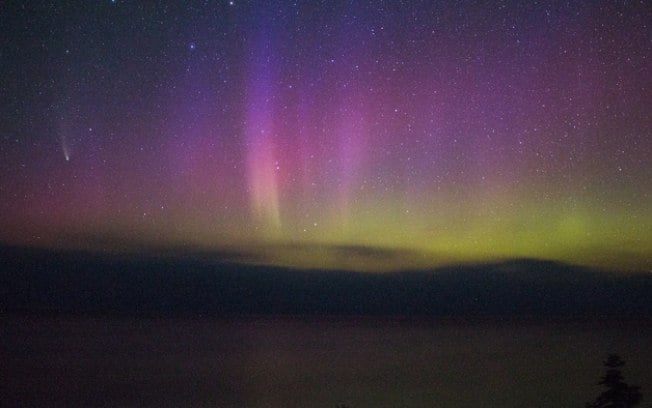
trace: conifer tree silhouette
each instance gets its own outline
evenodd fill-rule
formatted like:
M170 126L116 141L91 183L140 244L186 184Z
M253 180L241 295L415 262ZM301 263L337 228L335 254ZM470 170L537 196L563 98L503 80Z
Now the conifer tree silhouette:
M640 401L642 397L639 386L631 386L625 383L622 374L620 370L625 364L617 354L610 354L603 363L606 369L606 373L598 384L607 388L591 403L585 405L586 408L628 408L636 406Z

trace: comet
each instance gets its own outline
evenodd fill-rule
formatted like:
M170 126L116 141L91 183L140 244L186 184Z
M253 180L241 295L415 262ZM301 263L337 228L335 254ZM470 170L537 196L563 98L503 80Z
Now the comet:
M60 141L60 142L65 159L67 162L70 161L71 152L67 142L65 136L61 136Z

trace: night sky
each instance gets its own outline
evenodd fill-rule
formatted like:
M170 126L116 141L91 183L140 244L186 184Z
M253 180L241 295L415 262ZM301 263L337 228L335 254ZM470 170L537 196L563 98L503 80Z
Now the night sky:
M652 6L647 1L495 1L259 1L149 2L111 0L87 2L0 2L0 243L51 248L80 248L110 251L214 251L249 262L307 267L373 270L408 268L523 257L546 259L624 270L652 268Z

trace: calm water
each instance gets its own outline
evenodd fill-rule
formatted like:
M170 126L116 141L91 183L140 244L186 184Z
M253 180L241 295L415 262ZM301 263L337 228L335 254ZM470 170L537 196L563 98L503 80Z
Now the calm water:
M581 407L598 393L597 381L602 373L601 361L607 352L618 352L627 363L623 372L627 383L641 385L647 403L652 399L652 326L635 324L571 323L424 322L362 319L323 320L317 319L121 319L61 318L43 319L5 317L0 320L0 377L3 383L3 406L166 407L333 407L340 402L355 407Z

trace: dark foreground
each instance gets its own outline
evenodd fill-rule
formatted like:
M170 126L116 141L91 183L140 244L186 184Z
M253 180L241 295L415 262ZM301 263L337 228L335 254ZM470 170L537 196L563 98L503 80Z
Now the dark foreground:
M122 255L74 251L60 251L0 246L0 310L10 314L167 317L207 315L214 316L250 315L379 316L418 316L432 318L463 317L526 318L535 317L541 319L575 318L648 319L652 316L652 274L644 271L636 273L611 273L545 260L519 259L487 264L457 265L429 270L376 274L328 270L300 270L262 265L241 264L215 259L216 254L199 254L179 256Z
M622 372L629 383L642 386L644 398L652 393L652 324L618 321L568 322L428 320L401 321L388 319L250 318L229 319L199 318L93 318L81 317L37 318L4 316L0 322L0 367L3 384L2 406L169 407L334 407L342 402L354 407L581 407L600 391L595 384L602 374L602 361L608 352L618 352L627 363Z

